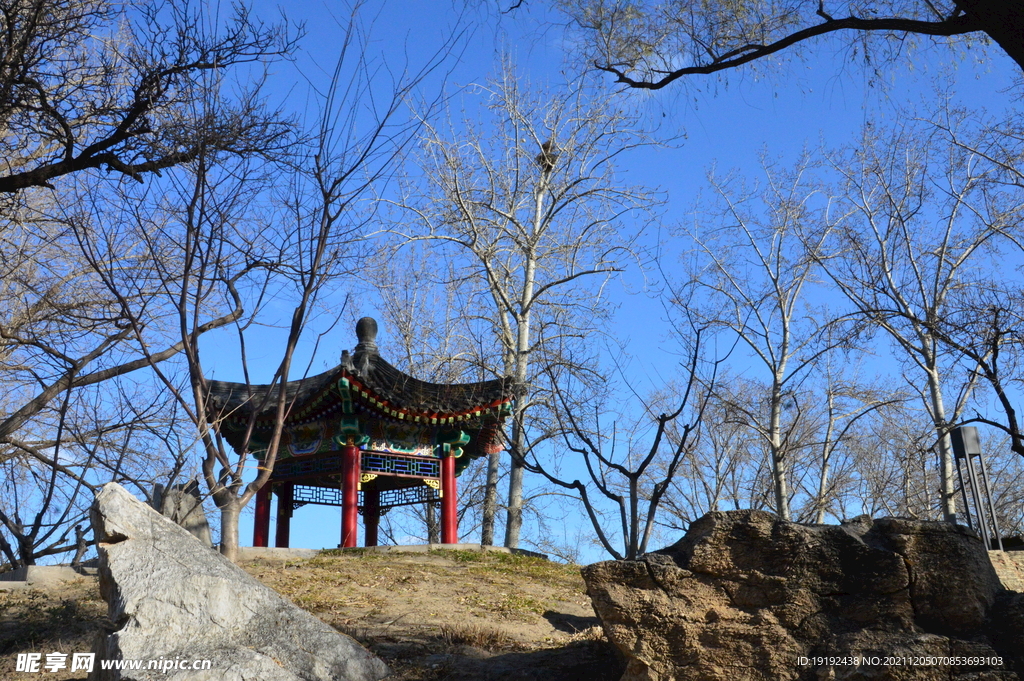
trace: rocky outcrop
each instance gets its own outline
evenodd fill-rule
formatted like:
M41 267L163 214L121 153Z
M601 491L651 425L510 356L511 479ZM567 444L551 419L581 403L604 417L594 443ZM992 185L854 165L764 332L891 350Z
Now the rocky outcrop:
M118 629L97 643L97 660L143 660L141 671L102 671L98 662L89 680L102 681L121 679L211 681L377 681L388 674L387 667L353 640L305 612L260 583L180 527L141 502L114 482L98 491L91 515L100 558L100 589L109 606L109 616ZM190 669L195 660L210 660L210 670ZM145 669L150 660L158 662L158 669Z
M761 511L713 512L693 524L682 541L636 560L598 563L582 569L590 597L608 637L630 661L622 681L877 680L1012 681L1024 666L1024 598L1002 588L981 542L970 530L945 524L889 518L874 520L865 517L837 526L795 524Z
M989 558L1004 587L1009 590L1020 592L1024 592L1024 551L1016 550L1012 551L989 551Z

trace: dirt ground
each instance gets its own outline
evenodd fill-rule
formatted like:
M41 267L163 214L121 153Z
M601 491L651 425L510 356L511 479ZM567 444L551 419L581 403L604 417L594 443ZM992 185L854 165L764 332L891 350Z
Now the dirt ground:
M33 674L15 672L17 653L44 653L59 652L69 654L79 652L90 652L97 634L114 628L107 617L107 606L100 596L97 578L83 578L54 586L12 591L0 591L0 679L7 681L42 679L58 681L84 678L79 670L73 673L66 670Z
M309 560L259 560L241 564L250 574L341 631L360 641L389 664L393 672L387 681L503 681L507 680L618 681L623 666L604 638L584 590L578 567L524 556L463 551L438 551L427 554L390 554L367 552L328 552ZM46 673L40 676L14 672L17 652L87 652L96 635L112 629L95 578L78 580L50 588L0 592L0 679L41 678L63 681L83 678L80 672Z

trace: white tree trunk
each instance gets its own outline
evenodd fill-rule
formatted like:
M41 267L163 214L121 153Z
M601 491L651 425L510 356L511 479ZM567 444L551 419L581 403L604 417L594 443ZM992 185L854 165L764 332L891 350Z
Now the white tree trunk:
M515 379L519 400L525 401L529 361L530 331L537 262L534 241L541 228L545 179L543 176L537 190L531 238L524 265L524 283L519 308L519 313L516 317L517 329L515 360ZM508 507L505 540L505 548L518 548L522 519L522 504L523 460L526 454L525 421L526 404L517 404L512 430L512 457L509 480Z
M785 452L782 444L781 427L782 396L778 379L776 379L772 388L770 421L769 428L770 447L773 483L777 513L783 520L790 521L791 517L786 469Z
M220 508L221 516L221 532L220 553L230 561L237 562L239 542L239 527L240 505L235 500Z
M954 475L954 463L948 435L944 434L946 423L945 409L940 380L937 369L933 366L929 366L928 373L928 386L931 403L932 417L939 438L936 445L939 458L940 488L940 504L944 521L951 523L956 523L956 513Z
M497 514L498 481L500 468L500 450L488 454L487 472L485 486L485 493L482 516L481 544L487 546L493 545L494 539L494 527Z
M518 548L519 537L522 525L522 493L523 467L517 460L517 452L522 452L523 439L522 429L517 423L513 423L512 449L513 453L509 477L509 487L507 517L504 546L508 548Z

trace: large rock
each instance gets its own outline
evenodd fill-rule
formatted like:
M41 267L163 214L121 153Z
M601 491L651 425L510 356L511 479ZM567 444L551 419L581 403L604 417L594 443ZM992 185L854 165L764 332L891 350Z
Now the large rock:
M100 557L100 589L109 606L109 616L118 629L98 643L97 659L149 660L211 660L210 671L175 670L104 671L98 662L89 680L115 679L213 681L376 681L389 674L386 665L354 641L297 607L194 538L189 532L161 515L112 482L98 491L91 514Z
M630 661L622 681L869 680L1006 681L1022 679L1010 669L1024 670L1024 599L1003 590L981 541L967 529L942 523L863 517L839 526L790 524L762 511L713 512L693 524L682 541L634 561L601 562L582 569L588 592L608 637ZM881 658L849 664L814 663L814 657ZM926 658L1002 658L1003 663L959 664L960 660L920 660Z

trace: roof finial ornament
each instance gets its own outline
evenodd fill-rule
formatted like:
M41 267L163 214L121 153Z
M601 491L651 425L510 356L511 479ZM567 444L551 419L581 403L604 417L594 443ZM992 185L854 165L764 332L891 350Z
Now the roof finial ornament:
M356 325L356 333L358 341L354 351L354 368L360 374L365 375L369 369L370 357L378 355L376 340L378 329L377 321L369 316L359 319Z

